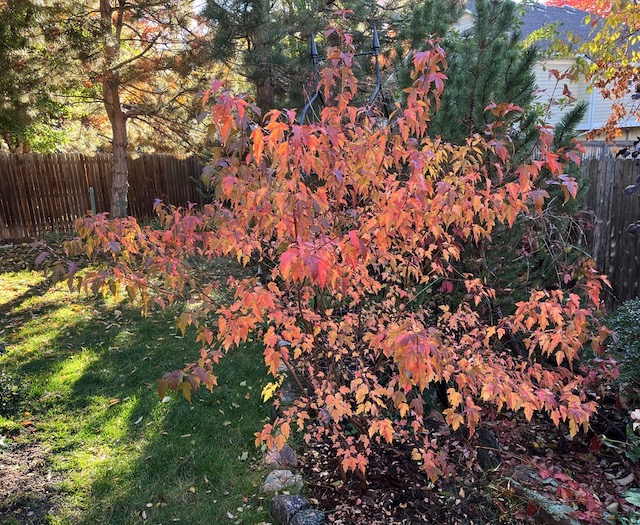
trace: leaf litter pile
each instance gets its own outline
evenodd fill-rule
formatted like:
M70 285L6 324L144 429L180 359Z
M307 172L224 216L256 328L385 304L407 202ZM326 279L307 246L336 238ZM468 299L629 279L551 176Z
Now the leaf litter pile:
M303 467L310 494L329 515L331 524L423 524L473 525L501 523L599 524L608 523L633 523L628 521L616 521L616 516L624 518L639 510L624 499L625 492L640 485L640 465L631 461L623 451L603 445L601 435L620 441L624 441L628 410L619 409L612 400L602 406L588 433L580 433L571 440L566 428L557 428L549 420L537 414L529 423L524 417L508 413L494 414L470 441L460 432L449 432L443 422L436 432L446 435L446 445L455 461L455 475L432 484L412 458L410 447L390 446L378 450L369 467L367 484L354 477L342 478L339 473L338 462L328 444L313 446L306 450ZM560 515L550 515L548 509L559 511ZM439 418L431 416L436 425Z

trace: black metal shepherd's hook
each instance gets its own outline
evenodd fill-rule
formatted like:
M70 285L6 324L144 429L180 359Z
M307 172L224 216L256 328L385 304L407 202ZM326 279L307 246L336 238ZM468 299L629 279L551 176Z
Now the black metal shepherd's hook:
M313 65L314 93L313 97L308 102L305 106L300 116L299 124L303 124L305 119L306 114L309 109L317 98L321 98L320 99L324 105L324 102L318 88L319 84L319 76L318 65L320 61L317 47L315 41L315 36L313 33L310 39L311 57Z
M377 29L374 25L373 32L373 41L371 51L358 53L353 56L363 56L370 55L374 56L375 64L376 82L376 86L369 100L369 106L372 106L378 96L381 96L383 103L383 108L388 117L387 109L381 87L381 75L379 59L380 50L381 48ZM318 65L320 61L316 43L312 34L310 43L311 53L311 57L313 64L314 94L304 107L299 120L299 124L303 124L307 113L317 98L324 104L324 102L318 88L319 84L319 76Z
M379 38L377 29L374 25L373 32L373 42L371 54L374 56L375 63L376 81L376 86L374 91L371 96L369 102L370 107L381 92L381 76L379 60L380 46Z

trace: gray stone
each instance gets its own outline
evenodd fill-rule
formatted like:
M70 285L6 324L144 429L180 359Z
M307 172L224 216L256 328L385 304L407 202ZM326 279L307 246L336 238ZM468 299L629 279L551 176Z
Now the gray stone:
M261 488L261 492L278 492L286 490L293 493L296 493L301 491L303 487L303 480L301 474L294 474L289 470L273 470L266 478Z
M517 494L536 504L539 508L536 517L538 521L547 525L580 525L580 521L571 516L575 511L572 507L556 500L549 495L538 492L523 485L514 479L510 479L511 486L513 487Z
M289 406L293 404L295 400L298 396L297 388L293 380L287 378L284 382L280 389L280 402L281 406Z
M289 523L289 525L321 525L325 523L325 514L317 509L309 509L303 510L295 514Z
M297 468L298 464L298 458L296 453L289 444L286 443L280 451L275 449L268 452L265 458L265 463L268 465Z
M288 525L295 514L310 507L309 501L301 495L277 495L272 498L270 508L271 515L275 519L277 523L284 525Z

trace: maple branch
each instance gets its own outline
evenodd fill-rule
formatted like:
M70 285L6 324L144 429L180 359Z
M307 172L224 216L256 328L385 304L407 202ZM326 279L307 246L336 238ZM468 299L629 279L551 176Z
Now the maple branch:
M304 395L306 394L306 391L302 385L294 369L290 364L286 358L286 361L283 357L283 362L292 376L297 385L299 389L301 394Z

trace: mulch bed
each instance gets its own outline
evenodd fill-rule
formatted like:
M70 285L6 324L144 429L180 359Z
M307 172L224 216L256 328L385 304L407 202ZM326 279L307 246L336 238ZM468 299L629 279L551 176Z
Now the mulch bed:
M594 431L569 438L567 429L557 428L546 418L536 415L530 423L518 415L503 413L488 419L483 427L496 437L499 444L500 465L494 469L482 470L477 454L484 448L476 436L470 442L458 432L449 434L446 440L456 467L456 474L432 484L412 459L410 447L394 446L379 450L370 461L367 483L363 483L351 476L344 481L340 478L337 460L329 444L311 445L303 454L303 471L312 500L328 514L331 523L348 525L417 524L482 525L501 523L545 523L542 510L515 490L510 480L515 480L550 499L558 499L558 492L565 491L563 500L575 509L575 517L582 518L581 523L605 523L606 506L617 505L620 513L631 509L622 496L627 489L639 486L640 468L621 453L601 444ZM628 412L606 404L591 425L599 432L614 434L625 427ZM588 495L593 495L601 510L592 513L587 512Z

